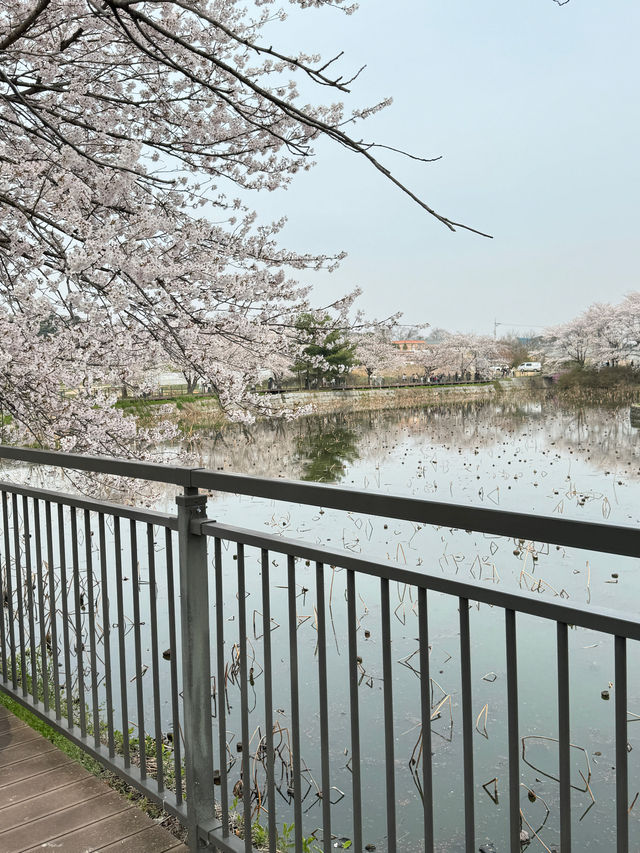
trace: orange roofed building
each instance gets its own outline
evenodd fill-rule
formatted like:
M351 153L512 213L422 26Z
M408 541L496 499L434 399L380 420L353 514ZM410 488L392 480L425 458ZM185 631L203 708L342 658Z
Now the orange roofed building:
M427 342L423 340L395 340L391 342L395 348L405 351L418 351L423 349L427 346Z

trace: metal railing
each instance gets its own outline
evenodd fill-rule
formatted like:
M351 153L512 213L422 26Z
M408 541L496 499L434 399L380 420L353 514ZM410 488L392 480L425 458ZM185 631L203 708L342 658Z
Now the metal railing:
M572 849L569 627L579 627L615 637L615 832L618 853L629 850L629 803L627 735L627 640L640 641L640 622L628 615L481 585L311 543L218 523L206 517L207 496L198 490L225 492L634 557L640 556L640 530L349 490L342 488L97 457L0 447L1 459L154 481L181 487L175 515L0 482L3 530L0 538L3 609L0 624L0 690L17 700L187 825L191 850L252 851L254 841L272 850L312 850L304 829L310 788L323 817L314 842L325 853L333 849L334 793L346 797L333 780L335 676L328 663L329 619L336 644L346 646L346 669L337 691L347 702L350 791L351 850L364 850L363 813L368 776L363 766L362 692L362 638L356 604L361 590L377 588L379 594L385 842L388 853L399 850L396 754L390 584L396 582L416 591L419 747L413 766L420 792L420 850L434 851L434 777L432 763L433 681L430 675L428 603L437 594L457 602L462 723L463 849L477 851L470 603L485 604L504 613L508 766L508 849L520 852L523 828L517 653L518 618L532 616L556 625L559 839L562 853ZM301 597L309 593L308 578L315 587L313 655L301 646ZM344 636L336 631L332 598L337 569L344 573ZM313 710L319 784L303 755L309 708ZM282 585L285 597L276 616L286 620L286 643L274 635L274 597ZM290 708L286 730L278 719L284 695ZM250 638L247 602L254 595L253 634ZM280 832L279 795L288 821Z

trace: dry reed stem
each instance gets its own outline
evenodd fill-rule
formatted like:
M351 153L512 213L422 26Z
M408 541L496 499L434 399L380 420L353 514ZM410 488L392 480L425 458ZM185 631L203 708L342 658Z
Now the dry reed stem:
M539 841L542 846L548 853L553 853L550 849L542 840L538 834L529 823L525 817L521 808L520 810L520 815L522 820L527 826L530 830L534 837Z
M530 735L521 737L522 751L522 760L529 766L536 771L550 779L559 782L558 778L537 767L527 760L525 752L526 748L525 741L530 740L534 740L545 741L554 743L558 743L558 738L536 735ZM571 743L570 742L569 746L582 752L585 757L587 772L587 779L591 780L592 774L588 753L584 747ZM574 790L586 792L588 788L582 789L574 785L570 785Z
M490 780L482 785L483 788L492 801L497 805L499 803L497 785L498 777L495 777L491 780ZM494 790L493 794L489 791L488 787L492 784L494 785Z
M488 740L489 738L487 730L488 712L488 703L486 703L478 715L476 721L475 728L477 732ZM479 729L480 719L484 716L483 730Z

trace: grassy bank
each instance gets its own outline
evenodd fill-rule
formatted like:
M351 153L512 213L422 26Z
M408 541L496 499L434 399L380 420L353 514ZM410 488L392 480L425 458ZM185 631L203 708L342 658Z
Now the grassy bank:
M576 366L571 370L561 374L557 382L557 388L563 390L579 388L587 388L606 389L611 388L640 390L640 372L629 366L606 367L598 369Z
M227 419L215 396L211 395L202 396L185 394L171 399L145 398L121 398L114 405L126 414L137 417L141 425L146 426L152 425L158 421L168 418L176 423L183 435L188 437L196 431L221 429L227 423Z
M553 387L554 392L568 401L580 403L591 403L599 405L619 405L625 403L640 402L640 372L626 366L624 367L607 367L596 370L592 368L576 367L560 375Z

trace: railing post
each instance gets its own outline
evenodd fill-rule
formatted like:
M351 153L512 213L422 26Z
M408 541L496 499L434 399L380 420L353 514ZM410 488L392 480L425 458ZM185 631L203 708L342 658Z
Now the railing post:
M191 853L207 848L199 840L197 828L212 820L215 814L214 799L211 698L210 645L207 549L207 537L192 532L191 524L194 519L204 520L206 511L206 496L199 494L197 488L187 487L184 495L177 496L178 518L180 590L185 760L186 801L188 816L188 843Z

